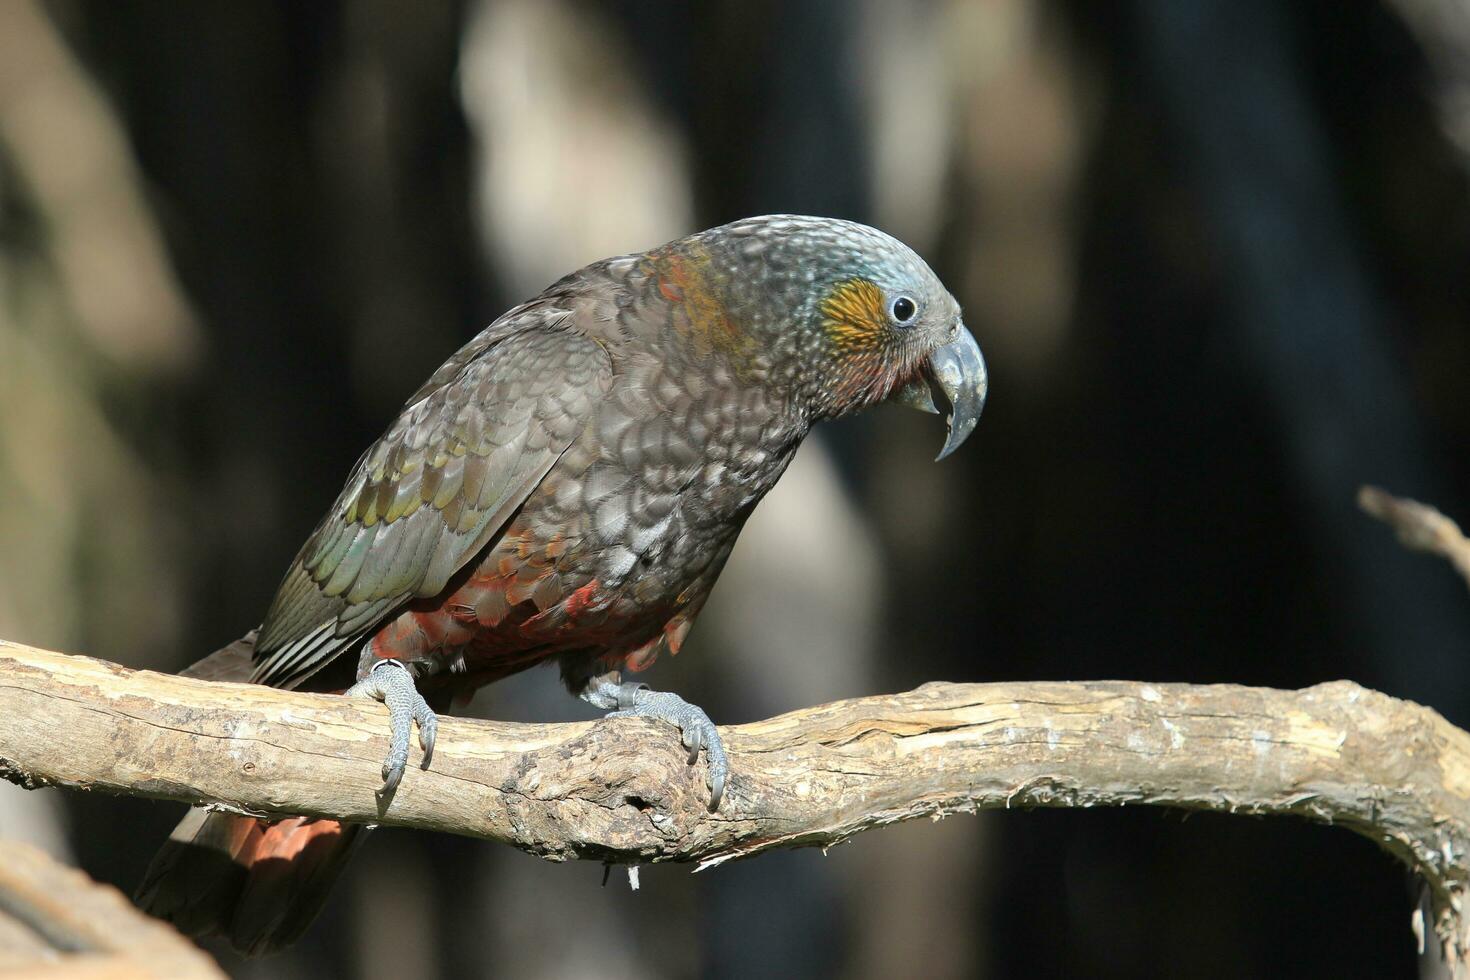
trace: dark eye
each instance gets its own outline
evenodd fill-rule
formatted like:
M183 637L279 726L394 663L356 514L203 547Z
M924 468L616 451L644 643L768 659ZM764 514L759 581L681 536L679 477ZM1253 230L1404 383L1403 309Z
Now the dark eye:
M906 323L913 319L916 313L916 305L913 300L906 296L900 296L894 300L891 308L893 317L897 323Z

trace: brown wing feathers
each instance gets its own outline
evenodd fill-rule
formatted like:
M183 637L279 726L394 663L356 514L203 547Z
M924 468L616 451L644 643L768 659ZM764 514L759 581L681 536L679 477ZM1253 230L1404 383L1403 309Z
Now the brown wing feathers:
M440 372L441 384L425 387L388 430L362 457L335 505L302 550L282 584L259 632L253 681L294 687L411 598L438 595L458 569L490 542L580 432L612 375L608 354L598 343L548 323L548 311L525 308L516 312L529 326L516 332L503 321L490 329L501 335L487 345L480 337L452 360L457 370Z

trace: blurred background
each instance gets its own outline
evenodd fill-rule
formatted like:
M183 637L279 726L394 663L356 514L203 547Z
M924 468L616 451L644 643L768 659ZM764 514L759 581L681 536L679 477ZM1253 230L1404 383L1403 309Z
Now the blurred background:
M940 421L887 409L820 431L752 521L685 654L647 675L731 724L826 700L947 680L1124 678L1298 687L1342 676L1425 703L1470 726L1470 597L1444 562L1404 552L1352 503L1358 484L1372 481L1470 520L1470 15L1461 0L929 0L721 0L705 4L524 0L178 3L0 0L0 637L173 671L256 625L284 570L361 451L438 362L506 308L577 266L749 214L786 211L859 218L905 238L952 285L991 364L991 406L966 450L939 466ZM1386 855L1352 833L1303 823L1142 811L993 813L874 832L830 853L786 852L692 876L684 866L644 868L639 892L595 866L554 866L484 842L394 831L375 833L302 946L262 964L221 957L239 977L1033 977L1415 976L1412 883ZM0 788L0 834L28 838L129 892L180 812L176 805ZM473 710L499 718L587 718L550 672L534 671L482 692Z

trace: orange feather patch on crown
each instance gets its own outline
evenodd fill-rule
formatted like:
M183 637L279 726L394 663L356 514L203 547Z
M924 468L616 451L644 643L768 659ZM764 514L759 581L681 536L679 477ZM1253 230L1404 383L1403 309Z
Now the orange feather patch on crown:
M834 345L847 352L865 352L882 348L889 327L883 291L871 280L859 277L837 283L822 302L825 334Z

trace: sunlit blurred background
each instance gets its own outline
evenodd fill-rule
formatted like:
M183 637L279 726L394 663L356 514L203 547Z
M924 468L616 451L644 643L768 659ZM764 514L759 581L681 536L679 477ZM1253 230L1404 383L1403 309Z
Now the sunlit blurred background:
M439 361L502 311L580 264L753 213L791 211L864 219L909 241L955 290L992 367L991 406L965 451L935 466L943 425L919 414L885 409L819 433L754 518L685 653L648 676L732 723L843 696L906 689L928 680L1120 678L1301 686L1342 676L1429 704L1470 725L1470 597L1446 565L1405 552L1352 505L1357 485L1373 481L1470 520L1470 13L1461 0L930 0L721 0L705 4L523 0L182 3L0 0L0 637L174 670L256 625L285 567L361 451ZM220 959L238 977L1208 977L1416 976L1409 879L1367 840L1305 823L1136 811L995 813L874 832L832 852L786 852L692 876L684 866L644 868L639 892L593 865L554 866L483 842L395 831L375 833L302 946L265 963ZM180 810L172 805L0 787L0 835L28 838L129 892ZM482 693L473 710L499 718L587 718L548 671L534 671Z

